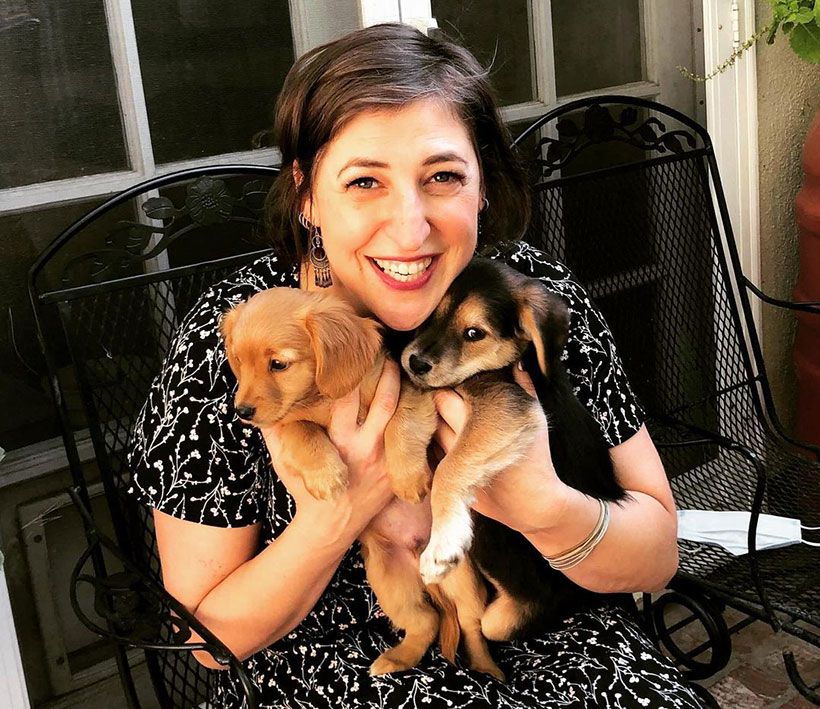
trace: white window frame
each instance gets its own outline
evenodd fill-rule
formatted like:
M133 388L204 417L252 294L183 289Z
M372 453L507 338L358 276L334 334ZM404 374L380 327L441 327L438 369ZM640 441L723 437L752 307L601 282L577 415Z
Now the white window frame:
M39 207L50 207L107 196L154 177L178 170L208 165L246 163L262 165L276 165L281 160L277 149L262 149L243 151L157 165L154 160L146 103L143 88L134 20L130 0L103 0L117 91L122 119L126 152L131 169L83 177L71 178L0 190L0 215L32 210ZM291 0L291 15L295 15L292 7L300 5L300 0ZM303 36L294 36L295 49Z

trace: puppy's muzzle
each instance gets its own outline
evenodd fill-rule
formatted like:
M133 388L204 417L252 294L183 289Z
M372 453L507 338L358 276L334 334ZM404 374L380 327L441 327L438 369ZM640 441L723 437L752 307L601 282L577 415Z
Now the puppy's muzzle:
M256 408L255 407L243 404L235 406L235 410L239 417L244 420L248 421L252 420L256 412Z
M427 373L432 369L432 365L430 362L419 357L415 354L410 354L408 363L411 370L414 374L421 376Z

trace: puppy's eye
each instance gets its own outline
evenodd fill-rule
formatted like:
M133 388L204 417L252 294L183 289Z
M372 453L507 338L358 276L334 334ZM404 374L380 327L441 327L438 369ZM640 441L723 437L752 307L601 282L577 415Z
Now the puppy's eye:
M482 339L487 335L484 331L478 328L472 327L466 329L463 335L465 340L472 342L477 341Z
M269 366L270 371L281 371L287 369L290 363L275 359L271 359Z

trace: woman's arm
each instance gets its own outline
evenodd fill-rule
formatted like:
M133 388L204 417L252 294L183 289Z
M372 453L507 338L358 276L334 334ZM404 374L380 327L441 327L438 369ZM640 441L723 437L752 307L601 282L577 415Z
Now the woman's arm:
M260 524L234 529L218 528L178 519L155 510L154 517L165 587L242 660L288 633L307 615L329 582L342 557L357 535L350 527L331 530L299 513L278 538L257 554ZM201 652L195 654L201 663L212 668L222 667L207 653Z
M308 614L331 579L344 554L373 517L393 498L384 464L383 433L398 401L399 381L397 364L390 362L385 366L367 418L361 426L356 421L359 405L358 390L335 404L329 434L350 469L350 483L345 492L333 501L317 501L306 490L300 476L278 464L280 444L276 429L262 430L278 475L296 501L296 515L281 535L257 554L260 524L234 529L217 528L181 520L155 510L154 516L165 587L242 660L286 635ZM196 659L210 668L221 668L208 653L199 652Z
M597 592L660 591L676 573L678 567L677 524L675 505L661 461L646 428L642 426L635 435L610 450L617 479L632 498L619 503L609 503L611 519L606 535L587 559L564 573L577 584ZM600 507L597 501L565 485L565 495L558 509L545 508L545 514L532 520L535 529L525 535L544 557L555 556L573 547L587 536L597 522Z
M617 478L632 498L619 503L609 503L611 517L608 531L596 549L580 564L563 572L576 583L590 590L603 593L614 592L654 591L662 589L677 570L678 558L676 538L677 522L674 501L661 461L646 429L642 427L633 437L609 450ZM478 493L473 508L477 511L523 533L544 556L554 556L570 549L586 538L596 525L600 509L598 502L561 482L555 473L550 456L547 423L544 417L541 430L525 460L501 473L491 485ZM437 437L446 452L470 415L465 401L452 390L436 394L437 407L445 423L439 429ZM534 396L532 383L524 372L516 371L518 382Z

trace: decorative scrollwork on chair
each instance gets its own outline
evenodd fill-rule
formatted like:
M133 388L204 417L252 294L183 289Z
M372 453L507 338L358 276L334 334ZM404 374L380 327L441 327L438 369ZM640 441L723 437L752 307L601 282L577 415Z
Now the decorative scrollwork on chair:
M548 136L539 140L536 149L536 162L541 168L544 177L548 177L565 166L588 147L597 143L613 141L624 143L645 151L680 154L689 150L697 148L697 140L693 134L684 130L667 130L666 125L656 117L650 117L639 123L638 110L633 106L627 106L621 109L616 119L607 108L594 103L583 112L580 122L568 117L561 118L556 124L557 138Z
M235 222L258 223L269 187L262 179L244 183L240 197L233 196L223 180L209 176L202 176L187 185L184 205L177 207L170 198L164 196L149 198L141 206L145 216L156 223L148 224L133 220L120 220L105 240L105 248L89 251L69 260L62 271L61 282L67 287L84 283L96 283L128 275L136 267L166 251L175 241L193 229L218 223Z

